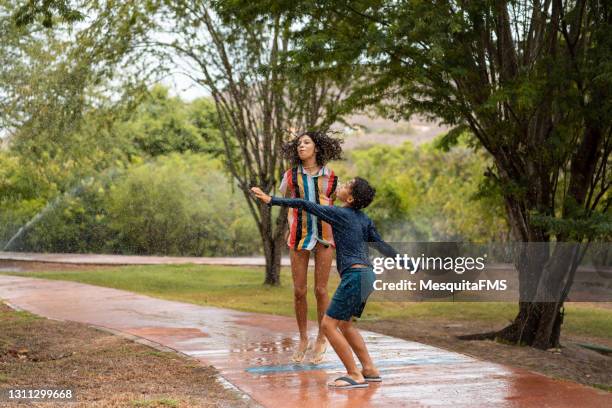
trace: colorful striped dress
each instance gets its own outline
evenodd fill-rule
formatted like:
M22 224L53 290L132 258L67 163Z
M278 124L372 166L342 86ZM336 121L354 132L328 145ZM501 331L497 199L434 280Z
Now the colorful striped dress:
M316 175L311 175L304 171L302 165L287 170L283 175L280 190L284 197L301 198L323 205L333 205L338 179L332 170L323 166ZM331 226L317 217L297 208L290 208L288 214L289 234L287 240L287 244L290 248L298 250L312 250L318 241L325 245L335 246Z

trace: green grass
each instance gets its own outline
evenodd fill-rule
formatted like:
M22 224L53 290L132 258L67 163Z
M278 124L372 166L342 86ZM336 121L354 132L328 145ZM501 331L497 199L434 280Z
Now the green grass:
M240 310L289 316L293 316L293 294L290 272L286 267L281 270L281 287L271 287L263 285L263 268L192 265L181 265L131 266L83 271L14 273L6 274L79 282L131 291L164 299L182 301L201 305L216 306ZM371 302L367 305L363 320L372 320L394 318L403 319L443 319L447 321L477 321L489 322L497 327L512 320L517 312L518 304L505 302ZM612 311L593 307L567 305L563 330L567 333L612 339ZM313 275L310 271L308 297L310 319L316 319L316 310L313 292ZM332 273L328 287L331 296L338 282L337 273Z
M11 320L13 324L28 324L34 321L39 320L43 318L25 311L15 311L11 309L9 310L0 310L0 321L4 321Z
M79 282L131 291L170 300L178 300L198 304L230 308L238 310L287 315L293 315L291 278L288 270L283 270L281 279L284 285L277 287L262 286L263 274L260 268L246 268L214 266L186 265L132 266L89 271L45 272L21 273L17 275ZM330 294L338 281L335 277L330 280ZM311 287L308 302L315 302ZM311 310L310 318L315 318L315 310Z
M605 391L612 392L612 387L611 385L601 384L595 384L593 385L596 389L597 388L601 389Z

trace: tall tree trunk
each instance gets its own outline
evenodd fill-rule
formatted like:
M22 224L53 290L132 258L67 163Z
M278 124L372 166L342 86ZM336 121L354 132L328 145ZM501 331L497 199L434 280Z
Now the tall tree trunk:
M281 258L284 242L284 234L287 223L287 209L283 207L280 212L274 223L276 224L273 229L272 210L269 206L263 205L261 208L261 227L260 231L263 244L266 263L264 284L275 286L280 285L280 278Z
M539 286L547 276L545 272L548 260L548 254L544 252L543 243L537 243L540 247L523 242L519 247L517 268L519 272L519 291L520 295L519 310L512 323L500 330L483 333L459 336L460 339L469 340L500 340L512 344L533 346L537 348L544 349L559 347L560 327L563 321L562 302L542 302L538 297L538 290ZM562 286L556 291L560 298Z
M542 349L554 348L559 347L560 328L563 321L563 316L562 305L558 303L546 302L519 302L519 311L513 322L509 325L501 330L487 333L463 336L459 338L470 340L479 339L477 340L485 339L500 340L514 344L531 346Z
M516 265L519 272L519 290L520 296L519 311L513 322L501 330L478 334L461 336L460 339L473 340L491 339L500 340L513 344L526 345L541 349L556 348L560 346L560 331L563 320L564 289L568 281L572 279L580 258L579 243L555 243L553 254L549 256L550 242L521 242L516 253L517 261Z

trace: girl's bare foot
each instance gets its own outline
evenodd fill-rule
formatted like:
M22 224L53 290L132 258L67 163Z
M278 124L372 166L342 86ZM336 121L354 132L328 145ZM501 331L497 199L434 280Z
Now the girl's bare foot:
M306 354L311 347L310 343L308 339L301 339L299 344L296 350L295 350L291 359L291 361L295 363L299 363L303 362L304 359Z
M313 364L319 364L324 359L326 351L327 351L327 342L325 338L321 338L317 338L317 339L314 346L314 352L312 357L310 361Z

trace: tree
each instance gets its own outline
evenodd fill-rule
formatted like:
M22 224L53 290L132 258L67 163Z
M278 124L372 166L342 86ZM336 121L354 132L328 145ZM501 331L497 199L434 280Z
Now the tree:
M497 241L506 242L509 238L509 230L504 214L503 200L499 194L484 194L481 187L485 180L484 171L492 162L482 151L474 152L463 144L445 152L435 147L442 134L435 142L419 145L416 149L409 141L400 146L377 145L364 149L348 151L346 164L334 163L334 168L340 179L356 173L369 180L376 189L376 198L366 211L383 237L392 242L418 242L431 241L446 242L463 241L482 243Z
M35 19L24 25L16 25L10 13L18 6L14 0L2 0L0 4L0 34L3 40L0 46L0 135L8 163L18 163L8 168L0 189L3 215L11 221L9 225L5 224L1 235L9 237L30 218L55 201L57 197L76 188L83 179L126 160L113 125L128 115L139 102L144 89L144 79L154 72L152 68L138 63L140 56L134 46L135 38L143 34L144 14L138 5L122 5L115 2L87 2L90 20L77 27L66 25L54 25L50 28L44 27Z
M190 103L186 103L178 97L169 97L168 89L161 85L154 85L134 111L129 119L118 126L123 139L128 140L134 145L137 154L144 154L152 157L177 152L195 152L220 154L223 148L217 124L217 117L213 101L203 98L197 99Z
M84 20L84 15L78 9L71 7L70 1L62 0L29 0L20 6L19 6L13 14L13 19L18 26L24 26L32 23L36 20L40 20L42 26L49 28L53 27L55 19L67 23L71 23Z
M76 28L59 27L45 28L34 22L25 26L16 26L7 11L14 7L13 1L3 1L0 5L2 23L0 28L4 43L0 47L0 124L2 128L2 136L11 150L18 152L41 165L49 158L64 162L70 158L89 161L95 155L95 149L102 146L111 148L116 144L112 137L105 138L112 123L127 116L138 103L145 90L144 79L156 72L140 63L141 56L134 47L135 39L142 34L146 19L137 17L144 13L139 7L118 5L112 2L89 4L91 13L89 24ZM87 121L88 128L82 128L83 121Z
M281 146L289 134L288 129L301 130L316 128L324 129L336 120L336 102L342 97L349 83L351 70L344 70L343 75L297 76L289 70L287 55L292 46L292 30L296 21L292 15L279 13L258 20L246 19L239 8L231 4L218 4L216 9L211 1L163 1L159 6L160 16L159 39L164 35L172 40L153 40L149 43L165 54L164 60L178 59L183 72L211 93L217 109L226 165L244 195L261 235L266 262L265 284L280 285L280 259L283 246L287 211L284 207L275 219L271 208L254 199L250 193L250 187L256 185L269 192L278 186L284 163L281 153Z
M609 2L588 0L496 1L456 2L452 1L315 0L284 3L279 7L302 16L305 22L300 33L299 49L293 54L296 62L311 61L306 67L316 66L321 61L341 67L358 64L368 68L368 76L354 87L344 106L347 111L373 105L388 117L407 119L416 112L456 127L445 137L444 144L450 146L463 131L469 130L476 146L482 146L495 163L486 172L490 184L501 191L512 232L516 242L547 242L547 250L534 257L527 245L518 260L521 297L519 311L513 323L504 329L474 337L481 338L499 338L544 349L558 346L563 304L571 287L576 265L584 254L585 247L552 246L551 241L580 243L610 236L611 174L612 125L610 92L612 88L612 13ZM553 301L536 301L543 291L553 296ZM266 14L263 4L259 4L259 13Z

